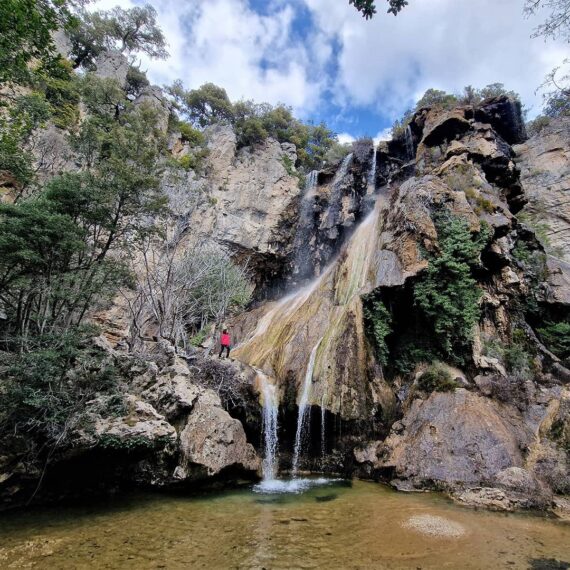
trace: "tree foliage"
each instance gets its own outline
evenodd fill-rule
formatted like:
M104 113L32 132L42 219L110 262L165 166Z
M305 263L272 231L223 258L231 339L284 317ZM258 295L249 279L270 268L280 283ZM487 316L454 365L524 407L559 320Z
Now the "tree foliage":
M488 238L488 232L484 230L477 236L472 235L467 221L441 212L435 220L438 233L439 253L430 257L428 267L424 275L414 286L414 301L433 328L434 337L444 357L460 362L469 348L473 335L474 327L480 316L479 300L482 295L471 270L480 264L480 254Z
M373 17L377 13L375 0L349 0L349 4L353 5L363 16L367 20ZM388 4L388 12L396 15L408 4L408 0L387 0Z
M195 128L203 128L216 124L224 124L231 125L236 135L238 147L250 146L261 143L270 137L280 142L287 142L295 144L300 166L307 170L320 167L326 159L327 154L337 143L336 135L323 123L316 125L302 123L294 117L291 108L281 104L275 106L265 103L258 104L249 100L243 100L232 103L224 89L210 83L204 84L199 89L185 90L181 81L176 81L167 89L179 114Z
M40 69L48 70L57 59L52 37L52 33L60 27L68 27L74 23L70 8L77 3L66 0L3 0L0 4L0 83L7 82L23 83L31 79L31 64Z
M95 58L101 53L107 50L118 51L122 53L145 53L152 58L165 59L168 55L166 48L166 40L156 21L157 12L151 5L144 5L125 9L118 7L108 11L82 12L77 24L69 29L69 35L72 45L72 52L75 67L93 65Z
M388 365L389 357L389 350L386 339L392 333L392 315L383 302L378 298L373 297L369 302L365 304L364 315L367 324L372 333L378 361L384 366Z

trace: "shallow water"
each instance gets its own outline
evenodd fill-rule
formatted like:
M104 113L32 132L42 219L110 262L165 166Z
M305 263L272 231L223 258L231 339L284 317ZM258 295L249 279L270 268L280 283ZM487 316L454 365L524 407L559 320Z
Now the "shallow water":
M400 494L377 484L356 481L350 486L341 481L321 481L292 492L294 485L286 485L277 492L265 493L259 488L188 497L149 494L132 496L90 506L37 509L24 512L3 514L0 518L0 568L89 568L106 569L205 568L209 569L242 568L410 569L549 568L537 565L536 559L570 560L570 525L530 515L508 515L463 509L434 494Z

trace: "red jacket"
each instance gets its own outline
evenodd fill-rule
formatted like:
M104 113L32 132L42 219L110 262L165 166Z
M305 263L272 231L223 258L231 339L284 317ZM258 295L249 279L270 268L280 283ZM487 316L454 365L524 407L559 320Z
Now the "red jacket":
M221 334L221 340L220 338L221 346L230 346L230 335L226 333L227 334Z

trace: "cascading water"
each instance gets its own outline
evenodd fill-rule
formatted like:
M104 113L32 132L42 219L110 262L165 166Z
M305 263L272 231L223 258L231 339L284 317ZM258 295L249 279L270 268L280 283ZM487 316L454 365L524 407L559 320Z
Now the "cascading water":
M303 450L303 442L305 438L305 430L306 426L310 427L307 421L308 413L310 409L309 400L317 352L322 339L321 337L311 352L305 375L302 392L298 405L298 417L292 466L293 475L296 476L298 471L300 456Z
M348 169L352 161L353 153L350 153L344 158L331 183L331 187L329 201L329 209L326 222L326 227L333 227L337 220L337 217L341 207L341 194L343 181L348 172Z
M262 464L262 471L264 483L274 481L277 474L278 464L278 409L279 405L276 386L270 382L266 375L262 371L257 370L261 390L263 415L262 416L263 425L262 426L264 442L264 458Z
M367 181L367 194L370 195L375 194L376 184L377 156L376 151L374 144L373 145L373 153L371 166L368 174Z
M325 460L326 454L326 416L325 397L324 393L321 402L321 462L321 467L324 467Z
M318 171L314 170L307 175L305 183L305 189L300 206L298 227L294 242L294 253L293 274L303 277L307 275L311 268L311 261L310 250L307 245L313 233L314 227L314 221L313 217L314 211L314 200L316 195L315 191L317 186L318 176Z
M410 161L415 159L415 146L413 138L413 134L410 125L407 125L405 132L405 138L407 154L407 157Z

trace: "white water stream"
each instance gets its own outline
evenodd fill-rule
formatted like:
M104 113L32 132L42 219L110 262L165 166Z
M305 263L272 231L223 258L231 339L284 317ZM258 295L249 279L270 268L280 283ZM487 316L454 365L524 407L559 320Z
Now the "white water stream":
M303 450L303 442L305 438L305 427L310 425L307 421L307 417L310 410L309 399L311 388L317 352L322 339L321 337L311 352L305 375L301 397L298 403L298 418L294 449L294 453L292 465L293 476L297 476L299 463L300 456Z

